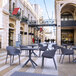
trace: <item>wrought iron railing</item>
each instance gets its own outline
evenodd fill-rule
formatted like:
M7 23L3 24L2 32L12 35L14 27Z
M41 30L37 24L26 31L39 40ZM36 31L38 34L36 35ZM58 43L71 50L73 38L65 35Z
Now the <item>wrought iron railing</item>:
M28 21L29 24L37 24L36 20L31 20L33 21Z
M8 16L13 17L14 17L18 19L20 19L21 13L19 12L15 15L13 15L11 10L9 10L10 15Z
M61 26L64 27L69 27L76 26L76 20L70 20L68 21L61 21Z
M21 18L21 23L27 23L28 22L28 18L24 16L24 17Z

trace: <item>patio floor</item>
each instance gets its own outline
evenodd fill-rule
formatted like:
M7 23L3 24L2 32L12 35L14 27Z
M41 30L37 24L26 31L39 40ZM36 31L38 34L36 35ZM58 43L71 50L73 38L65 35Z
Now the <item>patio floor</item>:
M1 52L0 53L0 76L9 76L16 71L25 72L37 73L44 74L57 75L58 75L58 71L56 70L54 66L53 61L52 59L45 59L45 66L42 70L41 65L42 61L42 57L38 57L32 56L32 59L39 65L35 68L33 68L30 62L24 67L22 69L23 64L27 61L28 57L25 56L25 52L24 51L21 55L20 61L21 59L21 63L19 66L18 63L19 65L18 60L18 56L15 56L15 58L14 63L10 66L9 62L10 58L8 58L8 63L6 64L5 65L6 53L5 51ZM39 52L35 52L38 54L39 54ZM56 58L56 60L57 60L57 59Z
M44 74L56 75L63 76L76 76L76 64L74 63L72 63L72 56L71 59L71 63L69 63L68 56L65 56L64 61L64 62L65 63L61 64L58 62L59 60L60 55L57 53L56 52L55 58L58 69L57 71L54 66L53 61L52 59L45 59L45 64L43 69L41 68L42 58L43 57L38 57L32 56L32 58L38 65L35 69L33 68L30 62L23 68L22 67L24 63L25 63L28 58L28 57L25 56L25 50L21 55L21 63L19 66L18 63L19 65L18 60L18 56L15 56L15 58L14 63L11 67L9 63L9 57L8 59L8 63L6 64L5 65L6 51L1 51L0 49L0 76L9 76L16 71L25 72L37 73ZM40 52L36 52L37 56L39 53ZM76 56L75 57L76 59Z
M72 55L71 58L71 62L69 64L69 58L70 57L66 56L64 58L63 64L62 64L58 62L59 58L59 56L57 56L58 68L58 75L61 76L76 76L76 63L73 63L72 60ZM75 57L76 59L76 56Z

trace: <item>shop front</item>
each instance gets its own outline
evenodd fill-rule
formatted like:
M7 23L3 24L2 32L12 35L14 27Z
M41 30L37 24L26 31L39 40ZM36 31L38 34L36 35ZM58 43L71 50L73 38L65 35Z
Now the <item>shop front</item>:
M67 30L63 30L62 28L61 33L61 43L64 44L74 44L74 30L73 29L69 30L71 29Z

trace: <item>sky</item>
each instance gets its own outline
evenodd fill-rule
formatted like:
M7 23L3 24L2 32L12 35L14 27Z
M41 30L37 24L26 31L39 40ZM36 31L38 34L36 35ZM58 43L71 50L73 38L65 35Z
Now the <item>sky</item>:
M53 20L55 16L54 12L55 14L55 7L54 2L55 4L54 0L45 0L46 4L48 13L51 20L53 17ZM43 17L44 19L48 19L48 18L45 8L44 1L43 3L44 0L28 0L31 2L29 3L35 4L39 4L40 6L43 10Z

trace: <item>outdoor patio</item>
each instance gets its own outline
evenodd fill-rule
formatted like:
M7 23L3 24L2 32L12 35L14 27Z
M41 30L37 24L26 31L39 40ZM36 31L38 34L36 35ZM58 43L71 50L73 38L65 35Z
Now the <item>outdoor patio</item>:
M25 72L37 73L44 74L57 75L58 75L58 71L55 69L54 64L52 59L45 59L45 61L46 61L44 65L46 66L42 69L41 66L42 61L42 57L36 57L32 56L32 59L36 62L38 66L35 68L33 68L30 62L25 66L22 68L23 64L25 63L28 58L28 57L25 56L25 52L22 53L20 59L21 59L21 63L19 66L18 57L19 56L15 56L15 58L14 63L10 66L9 62L10 64L9 60L10 62L10 58L8 58L8 62L6 65L5 62L6 58L5 60L6 56L6 52L4 51L0 53L0 76L9 76L16 71ZM37 54L39 54L38 51Z
M15 58L14 63L10 66L9 62L10 64L9 60L10 62L10 58L8 58L8 62L9 63L5 64L6 56L6 50L1 50L0 53L0 76L9 76L16 71L23 72L37 73L42 74L54 75L63 76L76 76L76 69L75 71L76 67L76 64L72 62L72 56L71 59L71 63L69 63L69 61L68 56L65 56L63 64L59 63L59 58L60 56L58 52L56 52L55 58L58 69L56 70L52 59L45 59L44 68L41 68L42 61L42 57L36 57L33 55L32 54L32 59L36 62L38 66L35 68L33 68L32 64L29 62L26 66L22 67L27 60L28 58L28 56L25 56L25 51L23 51L20 58L21 62L20 66L18 60L18 56L15 56ZM39 51L36 51L36 54L39 55ZM27 55L27 52L26 53Z

